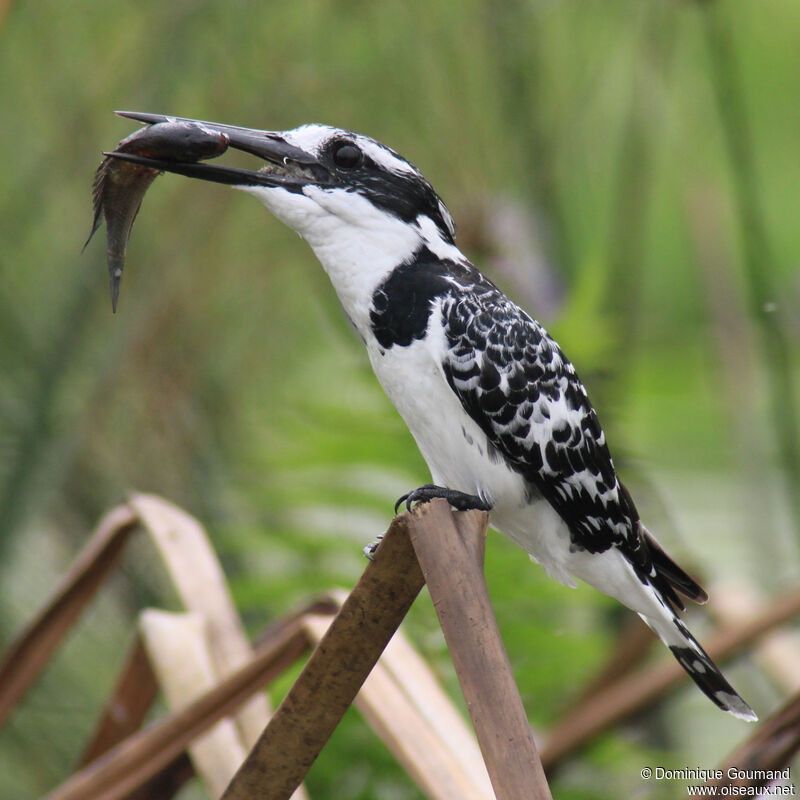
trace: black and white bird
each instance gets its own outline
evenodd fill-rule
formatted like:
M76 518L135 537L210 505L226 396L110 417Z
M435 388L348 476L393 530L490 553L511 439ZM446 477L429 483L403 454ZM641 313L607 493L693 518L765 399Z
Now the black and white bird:
M506 534L556 579L572 587L579 578L636 611L669 648L699 687L717 706L745 720L756 720L754 712L731 686L678 617L682 596L701 603L708 599L702 588L673 562L642 523L633 501L617 476L602 428L574 367L545 329L472 265L455 244L455 226L447 208L423 175L397 152L366 136L316 123L280 133L202 122L203 127L226 134L230 145L264 160L257 170L119 154L120 158L171 172L230 185L255 195L274 215L308 242L328 275L346 313L364 343L377 378L409 428L431 472L433 482L400 498L408 503L444 496L454 507L489 509L493 526ZM152 124L180 118L125 112L124 116Z

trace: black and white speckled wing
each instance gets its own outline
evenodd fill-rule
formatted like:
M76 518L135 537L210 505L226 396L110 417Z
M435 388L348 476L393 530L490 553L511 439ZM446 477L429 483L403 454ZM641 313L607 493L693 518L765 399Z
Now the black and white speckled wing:
M545 330L481 275L474 285L450 292L442 300L442 319L448 348L443 363L444 375L469 415L485 433L489 443L527 482L532 497L539 493L551 504L567 524L573 545L593 553L602 552L613 546L619 547L641 576L656 577L650 551L635 506L618 480L598 417L574 368ZM680 607L681 603L672 591L668 577L659 588Z
M446 378L466 410L486 434L490 444L537 490L554 506L570 528L575 546L600 553L614 544L637 545L630 535L637 517L622 494L601 427L574 368L543 328L488 282L467 292L453 292L443 301L442 314L448 347L443 366Z

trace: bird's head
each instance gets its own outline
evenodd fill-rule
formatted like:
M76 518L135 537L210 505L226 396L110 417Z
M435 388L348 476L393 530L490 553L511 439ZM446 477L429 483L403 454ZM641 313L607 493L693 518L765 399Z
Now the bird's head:
M390 238L403 230L406 234L419 227L425 239L432 236L447 244L453 244L454 226L449 212L432 187L415 167L390 148L366 136L325 125L311 124L285 131L267 131L136 112L117 112L122 115L150 124L179 121L197 122L207 129L225 134L229 146L257 157L262 162L252 170L200 162L188 154L182 162L178 142L168 160L115 152L117 157L155 167L163 171L230 185L257 195L278 218L308 240L314 248L335 246L338 239L348 240L356 235L362 242L374 235Z
M454 224L446 207L421 173L393 150L366 136L324 125L313 124L286 131L264 131L195 120L134 112L117 113L155 126L161 123L194 123L191 136L186 136L186 126L165 126L158 135L156 153L169 154L162 157L119 151L107 155L163 171L229 185L257 196L277 218L300 234L311 246L329 276L348 316L363 337L368 329L374 292L392 271L425 250L443 259L465 260L454 244ZM214 156L220 153L219 142L260 159L252 170L198 161L197 136L214 142Z

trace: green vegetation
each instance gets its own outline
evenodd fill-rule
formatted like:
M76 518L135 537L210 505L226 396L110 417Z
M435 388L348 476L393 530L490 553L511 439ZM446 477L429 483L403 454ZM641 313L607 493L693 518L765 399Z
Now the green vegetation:
M352 584L363 568L361 546L387 527L394 498L427 478L426 468L403 424L382 393L311 251L246 195L172 176L160 177L146 197L131 240L118 313L111 316L101 232L81 256L91 219L90 186L100 155L135 127L110 112L124 107L272 129L319 121L359 130L387 142L421 167L458 221L461 248L551 329L575 363L595 401L623 477L667 548L712 583L735 577L770 592L795 583L800 556L797 371L800 333L800 113L800 6L793 0L764 3L605 0L442 2L140 3L42 2L0 4L0 175L0 647L42 602L100 514L134 488L164 495L205 522L221 555L240 609L252 633L314 592ZM123 569L0 735L0 799L37 797L68 774L119 667L137 611L145 604L169 605L144 547L128 552ZM611 651L622 613L594 590L560 588L508 541L494 535L487 554L487 579L532 725L542 729L556 719ZM714 767L747 731L688 688L635 724L608 736L557 774L553 793L571 799L678 796L678 786L641 783L643 765ZM308 777L312 798L415 799L418 793L353 711ZM409 616L409 631L456 698L459 691L425 594ZM773 710L782 695L750 662L727 669L761 714ZM509 233L535 268L512 271L500 243Z

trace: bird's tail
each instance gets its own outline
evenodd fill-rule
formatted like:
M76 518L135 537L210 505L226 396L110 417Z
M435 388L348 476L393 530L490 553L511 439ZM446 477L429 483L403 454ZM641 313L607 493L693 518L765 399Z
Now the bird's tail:
M642 618L670 649L678 661L697 685L717 706L739 718L748 721L757 721L757 715L728 682L682 621L671 610L664 608L664 614L657 617L648 615L640 614Z

